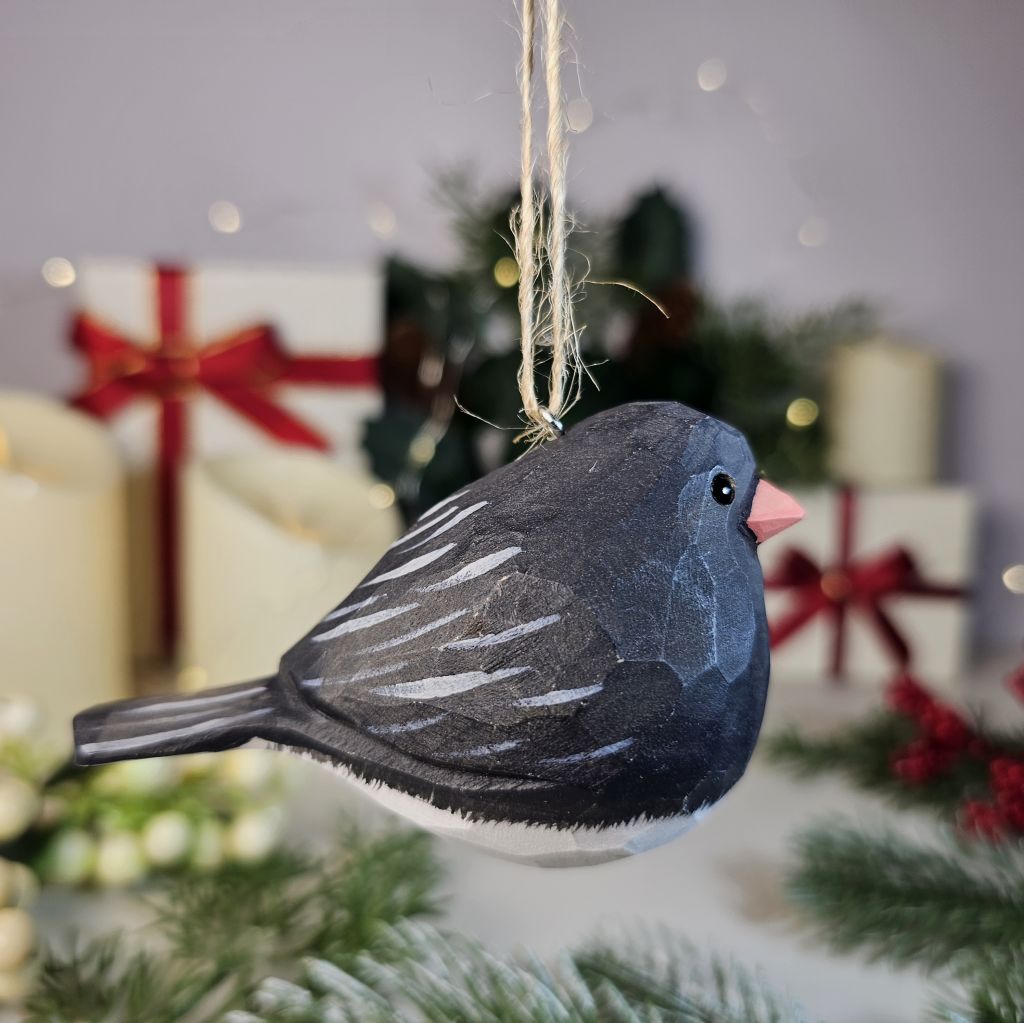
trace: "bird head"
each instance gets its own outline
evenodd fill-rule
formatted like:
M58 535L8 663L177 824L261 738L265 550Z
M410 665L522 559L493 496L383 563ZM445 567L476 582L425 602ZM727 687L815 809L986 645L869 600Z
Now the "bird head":
M684 471L689 471L679 499L678 512L680 519L688 521L688 531L691 539L735 545L737 533L752 547L769 539L804 518L804 510L793 497L758 474L754 457L744 436L734 428L712 417L701 417L689 430L682 458Z

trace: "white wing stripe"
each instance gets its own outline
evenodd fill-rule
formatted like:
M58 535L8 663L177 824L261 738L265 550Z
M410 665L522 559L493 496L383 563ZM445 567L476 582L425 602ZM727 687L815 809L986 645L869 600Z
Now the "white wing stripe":
M476 578L488 572L521 553L522 547L510 547L487 555L470 563L452 575L435 583L419 588L417 592L433 592L446 589Z
M435 561L454 548L457 544L449 543L443 547L416 557L394 569L383 573L361 584L361 588L384 581L398 578L417 571Z
M411 539L431 528L449 515L457 511L457 506L453 505L441 514L425 523L405 533L390 545L388 549L390 550L402 545Z
M325 616L321 621L328 622L343 617L354 611L367 606L375 602L386 594L376 594L364 600L338 608Z
M436 511L453 501L457 500L467 492L464 490L456 493L436 503L419 516L417 521L421 521L430 516Z
M494 646L506 643L535 632L561 620L561 614L553 614L522 624L510 628L499 633L489 634L451 642L444 645L443 649L454 649L463 650Z
M327 631L312 637L312 642L322 642L353 632L369 628L421 606L417 602L397 607L383 610L357 618L350 619Z
M304 679L300 683L303 687L312 688L320 687L324 685L343 685L394 673L406 667L408 662L400 661L385 666L363 669L350 676L342 678L324 678Z
M480 746L454 754L455 758L462 757L479 757L507 751L521 745L522 740L509 740L493 744Z
M426 538L408 549L411 550L420 547L432 541L443 534L480 509L489 503L486 501L482 501L461 511L453 518L446 522Z
M176 713L189 708L204 709L210 705L242 699L257 693L264 692L264 687L258 685L243 690L239 690L222 693L214 692L206 696L201 695L188 699L180 699L129 707L119 713L125 716L148 715L158 714L166 710Z
M530 670L528 666L500 669L492 673L480 670L442 676L438 676L381 687L371 690L373 694L406 699L428 699L441 698L465 692L496 681L518 675Z
M360 651L352 656L359 656L378 653L418 638L459 618L470 611L466 608L452 613L428 623L402 635L380 643Z
M592 751L582 752L562 757L545 758L540 762L547 764L571 764L600 759L613 755L629 747L634 743L634 739L628 738Z
M603 690L603 683L590 686L563 690L554 690L547 693L535 696L521 698L514 701L514 706L529 707L551 706L565 703L595 695Z
M415 720L400 724L368 726L367 730L371 733L377 735L390 735L418 731L435 724L444 719L447 715L442 714L429 718Z
M267 707L253 710L242 714L203 721L192 725L159 732L154 732L138 737L112 739L83 744L80 748L83 755L102 752L109 747L121 753L140 748L152 748L155 744L165 741L186 738L195 735L201 735L215 730L223 726L234 725L272 712L274 708Z

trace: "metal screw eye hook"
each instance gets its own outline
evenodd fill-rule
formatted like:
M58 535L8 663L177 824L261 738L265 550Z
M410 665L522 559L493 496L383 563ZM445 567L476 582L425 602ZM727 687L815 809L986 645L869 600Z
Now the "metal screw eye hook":
M564 436L565 431L563 423L557 418L544 406L540 406L539 410L542 417L545 421L559 437Z

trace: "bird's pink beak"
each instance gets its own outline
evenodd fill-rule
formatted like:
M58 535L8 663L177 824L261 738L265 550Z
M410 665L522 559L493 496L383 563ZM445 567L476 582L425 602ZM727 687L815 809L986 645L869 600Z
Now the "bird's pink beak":
M756 537L758 542L763 542L801 520L805 514L804 510L796 500L784 491L762 479L757 486L747 524Z

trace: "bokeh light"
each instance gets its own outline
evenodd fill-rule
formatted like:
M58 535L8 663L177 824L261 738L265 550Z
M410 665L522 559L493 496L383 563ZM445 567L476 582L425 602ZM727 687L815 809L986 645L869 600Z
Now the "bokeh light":
M394 505L395 499L395 492L390 486L384 483L377 483L370 487L368 493L368 501L372 508L381 510L386 509Z
M47 284L52 287L59 288L67 287L74 283L76 276L75 268L70 261L62 257L52 257L45 261L41 270L42 275Z
M241 213L237 205L227 200L217 200L209 206L208 216L211 227L219 233L228 234L235 234L241 229L242 223Z
M798 429L809 427L819 418L819 406L814 400L806 397L799 397L790 402L786 411L786 421L792 427Z
M397 229L397 218L393 209L388 205L382 202L373 202L367 212L367 222L372 232L378 237L385 240L393 237Z
M1006 568L1002 574L1002 580L1004 585L1011 593L1018 594L1024 594L1024 564L1015 564Z
M814 248L823 245L828 238L829 228L828 222L822 218L814 216L807 219L800 227L797 234L799 243L805 247Z
M593 122L594 114L592 104L585 97L577 97L568 102L566 109L566 118L570 132L581 133L587 130Z
M709 92L718 91L726 82L728 74L726 65L721 59L713 58L705 61L698 66L697 79L699 87L704 91Z
M519 269L518 264L514 258L510 257L502 257L495 264L493 270L493 275L496 282L500 287L506 288L510 288L516 285L519 279Z

